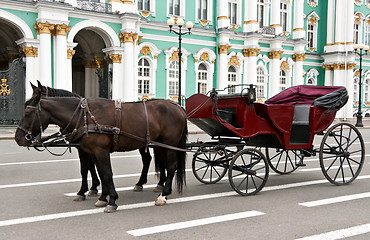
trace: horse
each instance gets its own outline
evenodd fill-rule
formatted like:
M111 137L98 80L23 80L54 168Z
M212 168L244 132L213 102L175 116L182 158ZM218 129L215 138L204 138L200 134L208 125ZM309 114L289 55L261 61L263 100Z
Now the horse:
M97 188L100 184L100 182L96 172L94 163L89 155L81 150L78 146L77 148L80 161L80 171L82 179L81 187L73 201L82 201L86 199L85 193L88 191L87 196L94 197L92 196L97 196L98 190ZM75 93L62 89L51 88L43 85L37 80L38 86L36 86L30 83L33 90L33 93L31 98L25 102L25 106L36 106L36 99L46 97L74 97L81 98L81 96ZM138 181L135 185L133 189L135 191L143 191L143 185L147 183L147 177L150 165L151 160L152 158L149 151L145 151L145 148L141 148L139 151L142 158L143 167L141 173L141 175ZM157 185L153 191L156 192L161 192L163 188L166 179L166 175L165 171L162 171L159 177L160 179ZM92 181L92 185L89 191L88 187L88 181L87 179L88 173L89 170L91 175Z
M117 115L117 101L105 99L65 98L58 97L52 98L46 98L36 97L36 106L27 106L21 119L15 134L15 140L19 146L30 146L35 136L39 135L50 124L57 124L64 132L69 134L69 140L73 143L78 143L80 149L91 156L97 168L102 184L102 193L95 205L99 207L105 207L104 212L114 212L118 209L116 202L118 195L114 187L113 176L110 159L110 153L114 151L129 151L148 147L149 143L155 143L154 151L156 172L167 171L167 178L162 192L155 201L155 205L165 205L168 197L172 192L172 183L176 172L177 191L181 194L185 183L185 167L186 151L178 151L185 148L188 134L186 115L184 109L172 101L161 99L150 100L142 102L135 102L119 104L120 110Z

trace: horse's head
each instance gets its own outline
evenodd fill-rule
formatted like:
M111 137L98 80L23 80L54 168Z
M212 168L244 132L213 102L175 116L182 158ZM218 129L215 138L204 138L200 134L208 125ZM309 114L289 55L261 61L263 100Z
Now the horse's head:
M36 106L36 105L38 101L41 97L45 97L47 94L47 87L43 86L37 79L38 85L39 86L36 86L31 83L30 83L33 90L33 93L31 98L25 102L25 107L30 106Z
M48 116L46 112L42 111L40 103L40 98L35 98L36 106L30 105L26 106L25 110L17 128L15 135L15 140L19 146L30 146L31 143L36 140L36 136L37 136L45 129L46 129L49 123L48 120Z

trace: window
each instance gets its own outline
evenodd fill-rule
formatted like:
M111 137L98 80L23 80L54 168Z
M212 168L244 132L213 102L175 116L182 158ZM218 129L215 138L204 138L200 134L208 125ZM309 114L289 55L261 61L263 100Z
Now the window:
M257 3L257 19L259 26L259 28L263 28L264 24L264 0L258 0Z
M207 7L208 3L207 2L211 0L197 0L198 5L197 14L197 18L201 20L205 20L209 19L207 17Z
M281 70L280 73L280 78L279 82L280 84L279 88L280 92L286 89L288 85L286 73L284 70Z
M204 64L200 64L198 68L198 93L206 94L207 92L207 88L208 74L206 66Z
M283 32L287 32L288 30L288 4L286 3L282 3L281 1L280 6L280 24L282 27Z
M170 64L169 69L169 95L175 96L173 95L178 95L178 91L179 87L178 82L179 75L179 71L178 67L179 61L174 61Z
M138 10L143 11L150 11L150 0L138 0L137 2Z
M265 74L263 68L259 67L257 69L257 84L256 88L257 94L256 92L257 98L264 98L265 96Z
M308 24L307 31L308 49L309 48L315 48L314 41L314 25L312 24Z
M141 58L138 63L138 94L149 94L150 92L150 65L148 61L146 60L147 59Z
M235 87L232 85L235 85L237 82L237 74L235 68L232 66L230 66L228 70L228 93L231 94L235 93Z
M368 102L369 100L369 79L366 79L364 82L364 102Z
M369 18L366 22L365 27L365 45L370 45L370 21L369 23L370 19Z
M228 16L230 20L231 25L236 25L237 23L237 13L238 11L237 2L233 1L229 1L228 4Z
M169 15L181 16L180 15L180 0L168 0L168 11Z
M307 37L306 35L308 42L307 49L311 51L311 52L317 49L317 39L318 33L317 35L318 28L318 22L320 19L316 12L311 12L307 17Z
M355 23L354 26L354 30L353 34L354 34L353 38L354 40L354 44L359 44L360 42L360 38L359 34L360 36L359 28L360 30L360 25L359 23Z

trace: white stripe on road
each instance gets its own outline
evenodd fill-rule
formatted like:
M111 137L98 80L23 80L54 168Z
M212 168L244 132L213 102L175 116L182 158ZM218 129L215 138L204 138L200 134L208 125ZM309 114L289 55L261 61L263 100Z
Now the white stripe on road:
M66 162L75 161L79 161L79 158L74 158L72 159L60 159L40 161L32 161L16 162L0 163L0 166L4 166L19 165L34 164L51 163ZM111 156L111 159L120 158L127 158L140 157L140 155L123 155L121 156Z
M370 192L364 192L366 193L355 194L337 197L319 200L306 202L300 203L298 204L307 207L313 207L325 205L342 202L360 199L365 198L369 198L370 196Z
M346 238L370 232L370 224L366 224L358 226L342 229L321 234L306 237L297 239L295 240L334 240Z
M3 226L15 225L19 224L37 222L71 217L82 216L91 214L102 213L104 209L95 209L78 211L61 213L22 218L7 220L0 221L0 227ZM174 203L178 203L217 198L238 195L233 191L229 191L231 192L226 192L213 194L199 195L195 196L172 199L167 200L168 204ZM302 186L315 185L327 182L326 180L315 180L317 181L312 181L281 185L275 186L265 187L262 191L264 192L269 191L286 189L291 188L298 187ZM154 201L150 201L152 202L148 202L126 205L121 205L117 208L120 210L125 210L141 208L146 207L154 207ZM370 178L370 175L357 177L357 179L366 179Z
M141 236L170 231L189 228L194 227L206 225L216 223L224 222L241 219L264 215L266 213L255 211L247 211L243 212L212 217L194 220L175 223L157 226L127 231L127 233L136 237Z

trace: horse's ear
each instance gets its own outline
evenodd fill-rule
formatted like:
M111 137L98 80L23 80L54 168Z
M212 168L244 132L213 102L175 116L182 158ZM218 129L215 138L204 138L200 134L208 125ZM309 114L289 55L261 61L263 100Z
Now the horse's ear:
M30 83L32 88L34 91L37 87L33 84L32 83L31 81Z
M42 85L39 80L37 80L38 86L41 90L42 86Z

